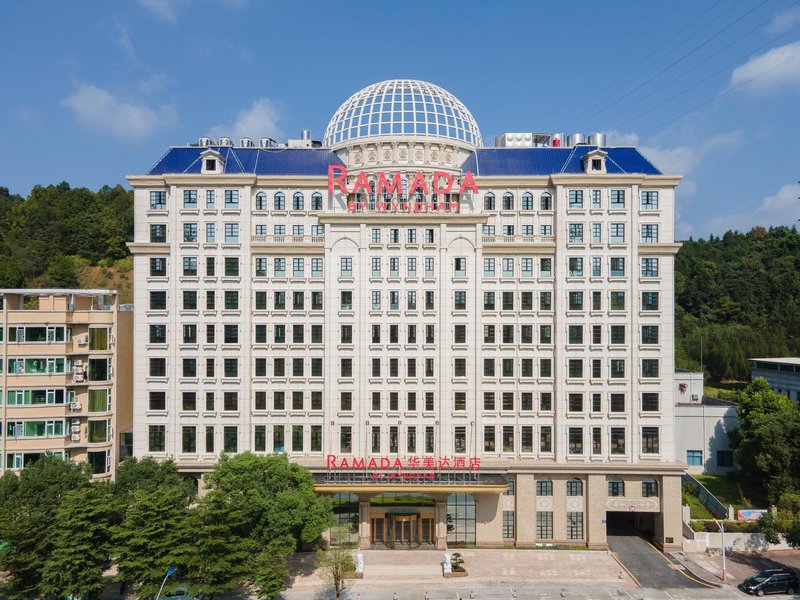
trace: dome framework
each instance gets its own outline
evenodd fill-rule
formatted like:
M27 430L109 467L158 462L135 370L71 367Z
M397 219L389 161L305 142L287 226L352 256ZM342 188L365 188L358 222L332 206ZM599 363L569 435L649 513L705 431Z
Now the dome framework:
M416 136L448 139L477 147L482 146L482 138L476 121L465 105L449 92L440 87L424 81L398 79L379 82L368 86L354 94L341 105L329 122L324 137L324 144L329 147L338 146L359 138L387 136L399 137Z

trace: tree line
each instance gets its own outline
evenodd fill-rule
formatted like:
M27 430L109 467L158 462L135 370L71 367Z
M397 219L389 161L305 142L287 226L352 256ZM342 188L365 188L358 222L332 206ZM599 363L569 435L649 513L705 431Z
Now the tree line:
M679 367L697 369L701 366L712 379L749 380L749 358L800 354L800 236L795 228L757 226L747 233L730 231L722 236L686 241L676 256L676 358ZM133 240L133 193L120 186L105 186L95 192L84 188L72 188L64 182L57 185L35 186L26 199L0 187L0 287L70 287L79 285L76 264L109 265L130 255L125 242Z
M155 597L169 567L178 567L164 588L167 593L180 587L212 599L216 594L247 583L260 598L271 598L284 589L288 578L287 557L297 549L316 544L324 531L335 523L329 499L315 495L311 475L305 468L289 462L285 455L257 456L248 452L231 458L223 454L212 471L203 477L207 492L199 497L192 482L181 477L172 461L126 459L119 467L115 483L92 481L87 467L47 454L18 473L8 472L0 479L0 566L8 577L4 587L0 583L0 596L19 599L41 596L48 598L95 598L108 583L102 573L114 564L119 571L114 580L138 598Z

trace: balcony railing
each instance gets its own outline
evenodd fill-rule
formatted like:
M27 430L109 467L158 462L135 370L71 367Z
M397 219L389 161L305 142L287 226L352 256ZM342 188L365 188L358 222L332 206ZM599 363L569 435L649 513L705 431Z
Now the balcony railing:
M252 235L252 243L274 243L278 244L285 243L289 244L304 243L323 244L325 239L323 235Z
M525 243L529 244L534 243L553 243L555 240L555 236L551 235L483 235L483 243Z

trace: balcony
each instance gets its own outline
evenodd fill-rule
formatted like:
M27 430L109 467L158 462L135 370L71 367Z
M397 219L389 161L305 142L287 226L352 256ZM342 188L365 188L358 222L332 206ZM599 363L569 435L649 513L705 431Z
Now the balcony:
M555 236L551 235L483 235L482 240L484 244L555 244Z
M324 244L324 235L252 235L252 244Z

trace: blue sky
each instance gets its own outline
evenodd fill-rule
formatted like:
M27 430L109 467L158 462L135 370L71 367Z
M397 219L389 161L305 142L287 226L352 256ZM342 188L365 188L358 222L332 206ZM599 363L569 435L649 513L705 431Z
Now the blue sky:
M93 188L123 182L126 174L144 173L170 145L194 141L201 135L296 137L306 127L319 140L331 115L350 94L375 81L394 78L426 79L453 92L473 113L487 142L504 131L608 131L610 143L637 144L661 170L685 175L678 198L678 237L716 235L732 228L795 223L800 217L800 0L672 0L668 2L318 2L272 2L253 0L132 0L128 2L8 2L0 26L0 133L0 185L24 195L35 185L61 182Z

